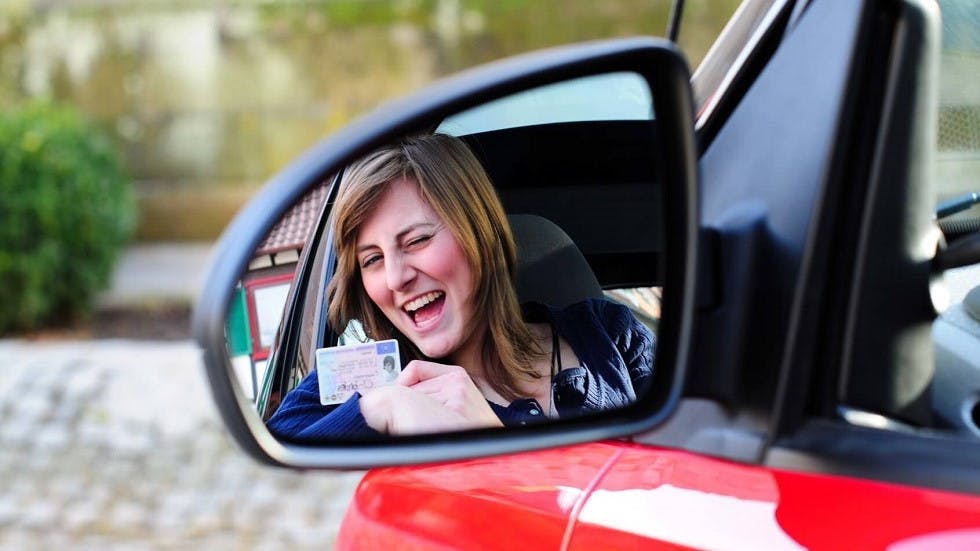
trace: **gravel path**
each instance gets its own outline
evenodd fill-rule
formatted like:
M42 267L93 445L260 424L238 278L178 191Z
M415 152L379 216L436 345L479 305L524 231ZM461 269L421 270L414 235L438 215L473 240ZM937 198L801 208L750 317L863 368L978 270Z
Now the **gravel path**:
M351 494L363 473L300 473L260 466L240 452L228 438L210 398L197 349L190 341L158 342L106 340L52 342L0 341L0 549L330 549Z

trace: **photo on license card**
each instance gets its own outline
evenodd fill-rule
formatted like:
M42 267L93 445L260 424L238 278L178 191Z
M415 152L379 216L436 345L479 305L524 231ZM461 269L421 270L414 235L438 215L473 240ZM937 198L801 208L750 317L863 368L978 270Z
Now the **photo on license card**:
M315 353L321 404L330 405L343 403L356 392L365 392L378 387L393 384L401 370L397 340L386 340L375 342L317 349Z

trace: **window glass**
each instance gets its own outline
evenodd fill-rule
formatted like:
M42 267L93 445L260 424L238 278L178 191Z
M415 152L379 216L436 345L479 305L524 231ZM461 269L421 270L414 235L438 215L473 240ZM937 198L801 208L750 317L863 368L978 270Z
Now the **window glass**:
M935 175L936 203L941 204L960 199L960 211L941 220L940 224L960 224L969 229L975 225L980 228L980 206L965 199L971 194L980 192L980 78L980 33L980 3L970 0L941 0L939 4L942 12L942 44L939 89L938 124ZM980 283L980 271L974 267L948 271L946 277L953 303L959 303L973 287Z
M943 24L943 44L941 58L939 100L939 117L937 151L937 191L939 200L946 200L966 193L980 191L980 81L977 77L980 71L980 3L970 0L940 0ZM977 211L973 211L973 216L980 216Z
M938 221L949 241L957 239L954 223L966 232L980 230L980 206L964 199L980 191L980 81L977 77L980 72L980 4L974 0L940 0L943 33L939 85L938 124L935 175L937 204L960 199L959 211ZM937 424L968 437L980 437L980 264L947 271L944 275L945 286L951 299L951 305L933 325L935 372L932 390L932 402Z
M439 125L437 132L459 136L501 129L563 122L617 120L649 120L653 118L652 101L648 86L638 74L630 72L591 76L540 87L494 101L449 117Z
M647 326L656 335L661 314L662 287L637 287L608 290L603 292L607 297L629 307L635 317Z

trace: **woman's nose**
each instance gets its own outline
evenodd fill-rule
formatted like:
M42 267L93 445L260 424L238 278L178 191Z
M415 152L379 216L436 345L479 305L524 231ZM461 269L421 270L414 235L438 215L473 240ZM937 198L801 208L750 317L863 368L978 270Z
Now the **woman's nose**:
M390 255L385 262L387 284L389 289L395 291L404 289L415 277L416 271L412 265L401 255Z

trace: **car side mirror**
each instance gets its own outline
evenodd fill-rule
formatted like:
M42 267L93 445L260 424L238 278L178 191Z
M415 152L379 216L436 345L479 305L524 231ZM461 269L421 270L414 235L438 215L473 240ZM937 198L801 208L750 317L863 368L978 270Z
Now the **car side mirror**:
M311 148L269 181L257 196L239 213L220 238L194 314L194 334L202 347L212 394L232 435L247 452L264 463L302 467L357 468L450 460L551 447L632 434L652 428L670 415L682 391L693 317L697 247L697 166L689 73L682 55L666 40L641 38L600 42L542 51L470 70L383 107ZM515 291L521 300L551 303L553 312L571 306L557 302L601 304L589 317L607 320L607 309L633 312L623 319L655 331L655 361L637 370L623 357L608 360L626 368L596 377L605 360L578 346L594 337L586 335L570 346L566 363L582 363L580 393L604 407L566 409L554 421L510 426L379 437L359 434L313 439L271 433L266 423L303 378L317 376L316 350L377 336L357 323L342 328L332 325L330 283L338 269L339 237L330 228L338 213L338 191L352 166L362 167L364 156L382 146L434 134L455 136L486 171L507 214L507 225L517 237ZM618 324L602 337L627 350L628 327ZM359 258L355 283L362 285L374 259ZM417 348L413 357L431 360L422 346L406 336L400 349ZM418 246L399 235L389 252ZM448 292L436 285L428 300L440 301ZM469 211L470 218L484 216L482 208ZM315 399L302 407L319 412ZM506 232L496 238L506 250ZM279 239L291 230L300 238ZM552 388L551 399L564 402ZM446 297L446 312L455 306ZM569 277L571 269L586 275Z

